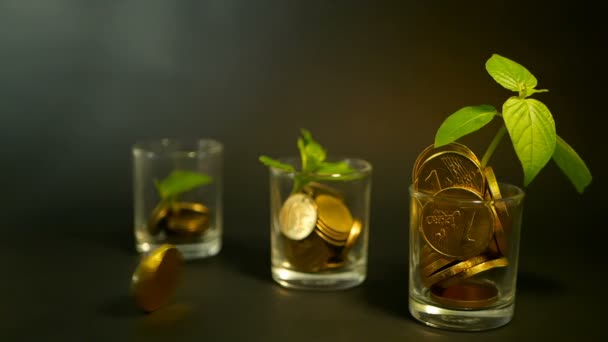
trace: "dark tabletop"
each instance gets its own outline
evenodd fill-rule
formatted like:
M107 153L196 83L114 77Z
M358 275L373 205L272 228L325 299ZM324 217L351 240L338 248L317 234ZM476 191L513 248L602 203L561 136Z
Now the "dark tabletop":
M605 155L600 149L604 133L603 97L606 93L601 10L579 4L561 5L554 2L459 2L171 1L7 1L0 2L0 138L2 169L1 223L0 341L60 340L89 341L302 341L485 340L502 341L603 336L604 332L606 249ZM499 53L527 66L550 92L537 95L552 111L559 134L582 155L595 177L587 191L580 196L552 161L526 190L515 314L509 325L487 332L463 333L427 328L408 314L408 193L411 171L416 155L430 144L443 118L463 106L487 103L499 107L510 94L488 76L482 65L492 53ZM363 284L347 291L313 292L282 289L270 277L268 173L256 159L261 153L273 156L295 155L298 128L307 128L334 154L365 158L373 164L373 170L368 276ZM184 264L182 284L169 306L148 315L137 312L129 295L130 278L139 260L133 240L131 145L138 140L160 137L211 137L224 143L224 246L218 256ZM522 184L521 167L507 139L500 146L491 162L500 181ZM479 154L488 145L498 126L492 125L463 141Z

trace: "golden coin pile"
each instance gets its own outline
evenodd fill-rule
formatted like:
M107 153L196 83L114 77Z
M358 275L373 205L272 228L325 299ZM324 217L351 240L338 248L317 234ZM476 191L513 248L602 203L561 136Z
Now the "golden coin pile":
M164 232L171 242L186 242L190 239L199 237L203 233L209 228L209 218L210 212L208 208L201 203L191 202L177 202L169 203L161 202L153 211L148 222L148 231L152 236Z
M285 257L294 268L303 272L315 272L343 266L348 255L361 233L362 227L361 221L354 218L339 192L321 183L311 182L304 187L301 192L294 193L285 200L279 212L279 227L283 237L283 249Z
M473 279L472 277L492 269L508 265L507 255L508 243L505 232L508 213L505 203L497 200L501 199L499 186L491 166L482 168L478 159L470 149L458 143L452 143L435 149L433 145L426 148L415 161L412 180L416 191L430 195L430 199L415 204L417 209L412 213L424 242L419 255L419 270L423 286L430 288L431 298L444 305L461 308L475 308L489 305L497 299L497 290L494 285L488 282Z

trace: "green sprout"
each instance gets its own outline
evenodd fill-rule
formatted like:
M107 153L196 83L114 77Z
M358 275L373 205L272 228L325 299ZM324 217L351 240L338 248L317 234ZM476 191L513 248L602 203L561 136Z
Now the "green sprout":
M172 203L176 201L181 194L192 190L198 187L211 183L213 181L212 177L202 173L179 170L174 170L164 179L160 181L155 180L155 186L162 201L165 202Z
M579 193L583 193L584 189L591 183L592 177L590 172L585 163L570 145L557 135L554 119L547 106L540 101L529 97L532 95L549 91L545 89L536 89L537 79L523 66L509 59L494 53L487 61L485 65L487 71L496 82L505 88L518 94L507 99L502 106L502 113L490 105L481 105L464 107L447 117L436 133L434 145L438 147L451 143L464 136L478 130L492 121L494 117L502 118L503 124L490 144L482 158L481 165L485 167L504 136L508 132L517 156L521 163L524 174L524 185L528 186L548 162L552 159L569 179Z
M305 129L301 129L301 137L298 138L297 144L300 154L302 169L298 172L293 165L287 164L263 155L259 157L260 162L267 166L271 167L295 174L294 179L293 193L300 191L302 187L312 181L342 181L355 179L360 177L350 165L346 161L332 162L326 161L327 151L320 143L314 140L310 132Z

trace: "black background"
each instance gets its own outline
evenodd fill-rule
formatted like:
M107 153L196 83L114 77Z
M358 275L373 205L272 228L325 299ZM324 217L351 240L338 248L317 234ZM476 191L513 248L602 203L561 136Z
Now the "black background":
M449 114L466 105L489 104L499 107L511 94L490 79L483 64L495 52L525 65L550 92L534 96L550 107L559 134L579 152L595 176L592 185L580 196L552 161L526 190L517 304L514 322L500 329L484 333L493 338L547 337L598 333L604 286L596 280L604 270L606 233L604 164L605 35L600 32L604 19L599 9L584 2L446 1L160 1L51 1L1 0L0 9L0 143L2 147L2 221L0 333L12 340L43 338L118 340L145 339L210 340L372 340L467 338L471 335L446 332L419 325L407 313L408 190L414 158L433 141L436 129ZM307 127L331 154L365 158L374 165L368 280L358 288L333 294L285 291L272 282L269 269L268 174L257 158L261 153L273 156L295 155L298 129ZM137 261L132 232L131 146L138 140L164 137L202 137L220 140L225 145L225 245L219 257L186 265L185 283L174 306L150 316L138 315L127 298L130 273ZM499 180L522 185L522 170L507 138L491 160ZM481 156L497 128L497 122L462 140Z

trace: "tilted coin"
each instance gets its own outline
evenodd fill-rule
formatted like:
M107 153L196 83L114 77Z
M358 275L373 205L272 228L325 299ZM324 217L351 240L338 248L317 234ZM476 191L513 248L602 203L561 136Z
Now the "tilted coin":
M279 213L279 227L281 232L288 238L294 240L302 240L311 234L315 228L317 220L317 209L314 200L308 195L301 193L295 193L288 197L283 204Z
M488 257L484 255L479 255L468 259L464 261L461 261L432 275L428 277L422 277L422 282L425 287L429 287L454 276L459 273L488 260Z
M171 205L171 212L168 218L167 227L167 232L184 235L199 235L205 232L209 227L209 211L207 207L202 204L194 202L178 202Z
M415 183L416 182L416 178L419 172L419 169L423 162L432 155L436 153L447 151L452 151L461 153L466 156L473 160L479 165L479 161L476 155L466 146L456 142L451 143L440 147L435 148L434 143L425 148L419 155L415 161L412 174L412 182Z
M178 286L180 273L181 254L174 245L164 244L144 256L133 274L131 284L131 292L137 306L144 311L149 312L156 310L168 302Z
M422 231L425 241L437 252L445 256L462 260L481 253L488 245L494 234L494 216L491 209L475 191L467 188L448 188L442 190L430 201L424 206L422 216Z
M495 302L498 298L498 290L496 286L488 282L480 281L468 280L450 286L446 288L439 286L435 286L431 287L430 293L433 300L447 307L474 309L485 307Z
M501 219L509 215L506 203L502 199L499 185L497 181L492 167L488 166L483 170L487 181L488 191L494 201L494 207L493 209L496 222L495 225L495 233L498 246L502 254L506 256L508 249L508 241Z
M302 272L315 272L323 269L334 255L332 251L322 238L313 233L304 239L300 240L283 239L284 241L284 253L285 257L294 270Z
M343 248L340 255L340 259L346 259L349 253L355 245L362 231L362 223L359 219L354 219L350 232Z
M170 212L169 206L165 202L161 202L155 207L150 215L147 225L147 229L150 235L154 235L158 234L163 228L166 224L167 218Z
M468 278L491 269L508 266L508 261L506 257L501 257L501 258L490 260L480 263L465 270L455 275L451 278L445 280L439 283L440 286L447 287L455 284L459 282L460 280Z
M444 268L445 266L449 265L455 261L457 259L442 257L440 257L440 258L426 265L420 265L422 266L421 273L422 277L428 277Z
M353 218L350 211L341 199L328 195L318 195L314 201L316 202L318 213L318 218L325 227L339 235L339 236L348 235L353 224Z
M424 161L419 168L414 185L417 191L433 195L444 189L452 187L468 188L482 195L485 190L485 179L479 164L475 159L462 153L453 151L442 151L434 154Z

